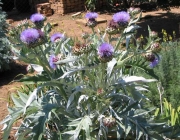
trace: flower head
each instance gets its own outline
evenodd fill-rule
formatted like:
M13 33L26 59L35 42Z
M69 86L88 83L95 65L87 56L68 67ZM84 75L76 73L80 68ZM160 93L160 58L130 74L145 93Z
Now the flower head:
M98 53L99 57L102 62L107 62L111 60L113 56L114 49L112 45L111 47L111 45L107 43L104 43L100 45L98 49Z
M96 17L97 19L98 14L94 12L89 12L85 15L85 19L86 17L88 19L87 26L91 27L92 28L96 26L97 24Z
M50 42L56 42L60 41L60 40L65 38L64 34L56 33L52 35L50 40L52 41Z
M49 64L52 69L56 69L57 65L56 67L56 64L53 63L58 61L58 58L54 55L52 54L49 58Z
M160 60L157 58L155 58L154 61L150 62L149 66L152 68L153 68L158 65L158 64Z
M89 12L85 15L85 19L86 18L89 20L93 20L97 18L98 16L98 14L94 12Z
M20 36L20 40L24 43L28 45L29 45L33 44L37 42L40 36L38 30L31 28L24 30L21 34Z
M130 18L130 16L127 12L123 11L121 12L119 12L113 15L113 20L119 24L119 25L123 26L127 24Z
M40 22L44 21L45 19L45 17L41 14L37 13L32 15L31 15L30 19L33 23Z

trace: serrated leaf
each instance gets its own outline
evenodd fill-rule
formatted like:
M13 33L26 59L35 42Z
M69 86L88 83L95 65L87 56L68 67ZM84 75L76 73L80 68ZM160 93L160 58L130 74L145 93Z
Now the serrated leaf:
M48 77L44 75L36 75L34 76L26 76L20 79L21 80L16 80L19 82L23 82L25 84L30 84L43 83L47 81L48 81L52 80Z
M117 62L115 58L113 58L109 63L108 61L107 70L107 74L109 78L111 74L114 67Z
M18 118L22 115L23 111L23 108L16 108L16 110L14 110L14 111L11 115L11 119L7 122L7 126L9 126L5 128L3 136L3 140L8 140L9 135L13 124L17 119Z
M60 60L54 63L54 64L58 65L59 64L63 64L76 61L78 58L78 57L73 56L75 57L70 56L72 57L67 57L66 59Z
M134 111L135 115L132 117L135 117L147 114L148 113L153 111L154 109L155 111L155 107L151 107L153 108L149 108L148 110L142 109L136 109L135 113Z
M154 79L147 79L143 77L135 76L126 76L128 77L123 77L122 79L123 81L121 82L125 83L138 82L154 82L158 80Z
M25 113L27 108L33 101L37 99L37 95L38 91L42 88L40 87L39 87L35 89L34 90L30 95L24 108L24 115Z
M126 118L125 119L125 133L126 137L127 137L132 128L130 121Z
M15 94L11 94L11 99L13 100L13 104L14 103L16 107L22 107L22 109L25 105L23 101L16 95Z
M18 92L18 94L21 100L26 104L29 96L24 93Z
M30 64L34 70L40 74L43 72L41 71L44 71L42 66L35 64Z
M43 133L45 129L46 116L40 116L38 119L38 120L37 124L33 127L32 132L34 132L35 136L32 138L36 140L41 140L42 138Z

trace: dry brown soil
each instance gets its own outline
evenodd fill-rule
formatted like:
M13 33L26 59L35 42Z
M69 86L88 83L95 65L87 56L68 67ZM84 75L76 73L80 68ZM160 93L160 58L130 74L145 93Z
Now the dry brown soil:
M169 11L157 10L158 11L143 12L141 21L138 23L142 28L138 30L137 36L143 35L147 36L148 34L147 28L149 24L151 29L158 32L161 37L162 35L160 30L165 29L168 33L172 35L172 32L175 31L177 35L177 38L179 38L179 32L180 14L180 8L171 8L171 10ZM2 72L0 74L0 121L8 114L7 109L8 104L10 95L16 88L17 87L21 86L21 83L16 82L12 82L18 74L26 74L26 65L22 63L18 62L15 66L13 63L12 69L10 71ZM54 16L47 17L47 21L50 22L56 22L59 24L53 29L52 33L57 32L65 32L69 36L76 37L80 37L83 31L89 32L90 30L89 28L83 25L79 24L77 24L75 20L73 20L71 16L73 13L65 15L52 15ZM12 19L15 21L10 25L14 26L22 20L30 17L30 14L20 14L16 12L10 12L12 13L8 13L8 19ZM109 20L110 20L113 14L114 13L99 13L99 17ZM97 26L101 29L103 29L106 27L107 23L102 23ZM2 139L2 131L0 134L0 140ZM13 132L10 137L10 139L13 139ZM84 13L82 13L82 16L84 16ZM3 127L1 126L0 126L1 129Z

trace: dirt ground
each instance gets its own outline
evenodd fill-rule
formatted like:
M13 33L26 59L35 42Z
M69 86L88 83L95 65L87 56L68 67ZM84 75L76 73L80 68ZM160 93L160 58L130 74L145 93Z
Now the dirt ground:
M176 33L176 37L179 38L180 36L179 28L180 18L180 8L171 8L171 10L169 11L157 10L155 11L143 12L141 21L137 24L143 28L138 29L137 36L143 35L146 36L148 35L148 25L150 26L151 30L157 31L158 32L160 37L162 37L161 31L164 29L166 30L168 34L172 35L172 32L175 31ZM18 62L19 63L13 64L11 71L1 72L0 75L0 121L8 114L7 109L8 104L10 95L15 89L21 85L21 83L13 82L12 82L15 78L16 80L16 75L21 74L27 74L26 69L26 65L22 63ZM75 19L73 20L71 16L74 13L70 13L62 16L63 15L58 15L54 14L53 16L47 17L47 22L56 22L59 24L53 29L52 33L59 32L65 32L68 36L77 37L81 37L82 32L89 32L90 30L89 28L82 24L78 24ZM12 13L8 13L8 19L13 19L14 22L10 25L12 26L16 25L22 20L30 17L31 14L20 14L16 12L10 12ZM111 19L113 14L114 13L105 13L99 12L99 17L100 17L107 20L107 21ZM103 29L105 29L107 23L102 23L98 25L98 28ZM0 132L0 140L2 139L2 132ZM13 135L11 135L9 139L13 139ZM83 18L85 13L82 13ZM1 129L3 127L1 126L0 126Z

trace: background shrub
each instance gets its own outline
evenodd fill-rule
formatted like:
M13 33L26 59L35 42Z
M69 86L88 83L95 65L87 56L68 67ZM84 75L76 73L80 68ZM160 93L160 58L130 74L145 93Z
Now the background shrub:
M180 42L178 41L169 41L167 42L162 42L163 49L162 50L160 54L161 56L161 60L157 67L156 67L153 69L155 73L159 79L159 83L154 83L150 84L150 89L151 93L146 95L151 100L150 104L152 105L152 104L157 107L160 107L160 99L162 97L162 101L165 97L169 103L170 102L172 105L172 107L177 108L179 105L180 107L180 89L179 85L180 79ZM157 87L159 87L160 91L159 92ZM162 95L160 98L160 95L161 93Z
M10 54L11 54L9 46L10 46L10 42L8 40L6 36L6 30L8 26L6 22L6 13L2 11L2 9L0 6L0 71L2 71L6 70L10 68L9 65L11 61L11 57Z

